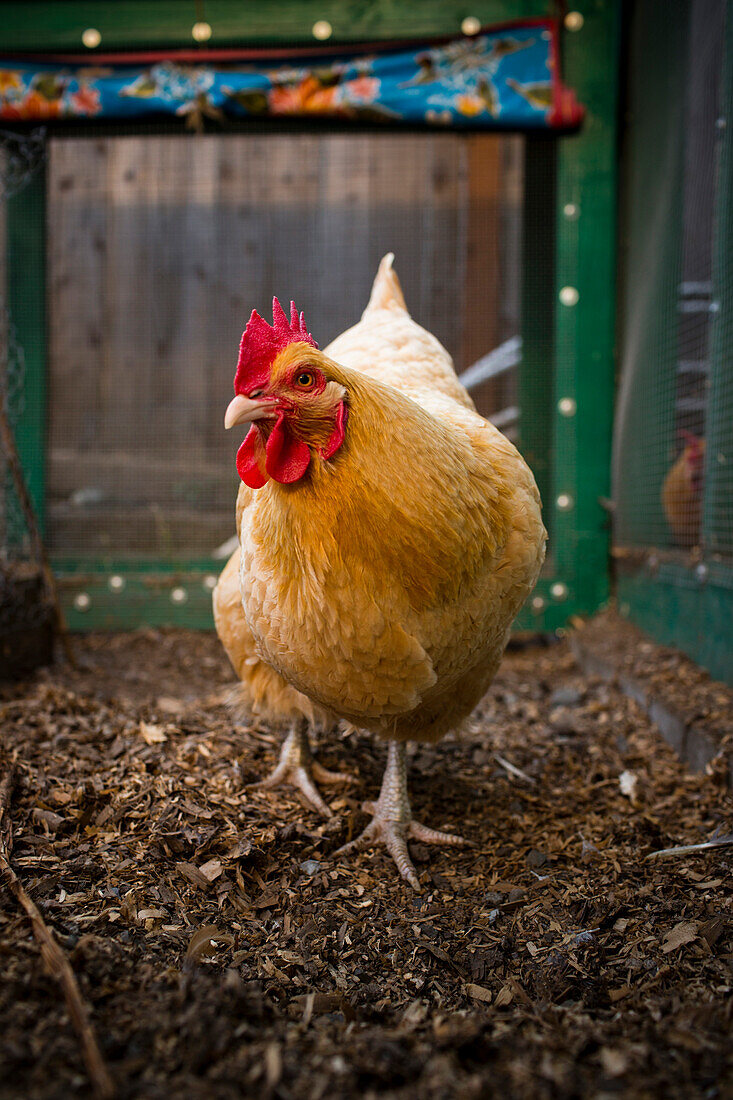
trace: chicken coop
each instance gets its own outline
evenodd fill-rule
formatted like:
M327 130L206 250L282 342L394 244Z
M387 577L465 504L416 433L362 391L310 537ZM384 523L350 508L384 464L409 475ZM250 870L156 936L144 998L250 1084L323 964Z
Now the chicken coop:
M401 1097L604 1098L733 1096L731 883L733 853L733 0L0 0L0 919L2 1097ZM403 314L400 287L412 318L444 346L486 425L468 408L440 348ZM245 523L237 540L234 502L244 482ZM541 492L544 535L528 465Z
M411 313L446 345L481 412L518 443L537 476L550 538L546 570L518 626L550 631L605 604L616 570L621 610L729 676L731 658L721 637L729 620L731 535L728 211L729 132L721 122L730 86L724 0L684 3L673 21L651 0L624 8L624 68L619 64L620 6L606 0L565 11L552 3L487 0L459 22L450 3L424 7L417 28L406 7L347 13L344 5L261 6L245 20L235 3L207 4L193 50L187 6L116 4L93 16L84 4L3 3L5 53L2 75L2 290L6 393L26 479L72 629L211 624L210 594L233 533L234 445L221 429L239 336L252 307L265 308L273 293L297 300L321 346L359 318L380 255L393 250ZM3 569L28 569L28 541L13 532L13 487L5 480Z
M449 2L423 7L417 26L407 9L337 5L262 6L244 16L238 3L205 4L218 39L192 44L187 5L115 4L94 13L84 4L3 4L5 52L0 108L3 133L4 316L15 336L6 366L22 379L14 426L26 476L72 629L127 628L145 624L211 625L210 594L233 529L234 449L221 427L241 331L252 307L266 308L273 294L297 301L321 346L359 318L380 256L392 250L412 315L448 347L482 411L519 443L538 477L551 538L548 565L522 621L523 628L558 629L575 612L592 612L608 597L609 487L613 377L616 68L617 6L612 1L582 5L564 25L554 4L485 0L460 22ZM413 64L389 102L374 97L377 85L387 88L402 44L409 44ZM251 74L257 67L277 81L265 94ZM345 56L354 70L348 83L334 75ZM237 43L221 58L213 49Z

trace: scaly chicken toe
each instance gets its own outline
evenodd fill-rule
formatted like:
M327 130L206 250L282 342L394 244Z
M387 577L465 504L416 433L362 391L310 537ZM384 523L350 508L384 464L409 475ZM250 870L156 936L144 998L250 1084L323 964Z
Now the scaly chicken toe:
M338 856L350 853L383 842L394 861L400 874L417 893L421 890L415 869L409 854L407 842L410 838L429 843L462 846L469 844L463 837L426 827L413 819L407 789L406 766L406 747L404 742L389 741L388 757L379 798L376 803L368 802L363 804L364 811L373 815L372 821L357 838L338 849L334 854Z
M334 784L351 782L353 777L348 773L331 771L322 766L318 761L312 759L312 775L315 781L328 785Z
M308 735L308 722L304 720L293 727L282 745L279 761L272 773L262 780L249 786L253 789L270 789L284 785L291 785L302 793L308 803L326 818L333 817L331 809L322 797L316 785L316 781L327 784L347 781L351 778L347 774L329 771L313 760Z

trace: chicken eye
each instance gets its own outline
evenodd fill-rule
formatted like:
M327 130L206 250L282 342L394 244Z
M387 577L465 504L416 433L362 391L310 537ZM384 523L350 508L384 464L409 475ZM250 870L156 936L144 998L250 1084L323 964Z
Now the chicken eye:
M312 387L315 382L315 377L313 373L308 371L303 371L297 375L296 381L297 385L301 388L307 389Z

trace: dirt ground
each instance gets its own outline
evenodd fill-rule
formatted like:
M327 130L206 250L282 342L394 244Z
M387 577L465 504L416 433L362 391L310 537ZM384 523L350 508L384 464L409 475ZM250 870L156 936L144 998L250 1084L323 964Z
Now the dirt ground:
M3 746L17 755L17 781L11 804L12 865L69 956L121 1097L180 1098L482 1097L575 1098L733 1096L733 908L730 891L733 848L645 862L651 851L733 833L733 802L720 767L695 776L686 771L637 705L611 685L581 675L565 642L511 651L467 735L414 751L409 767L414 811L426 823L464 833L476 847L460 851L411 846L424 892L413 894L381 851L335 861L331 853L366 822L360 803L378 790L386 748L358 732L322 738L318 756L327 767L352 773L352 783L328 790L335 818L325 823L286 790L268 794L245 788L273 766L280 738L273 731L235 728L223 703L231 673L213 635L148 632L76 640L84 670L46 669L1 693ZM91 1096L78 1044L58 987L46 972L26 918L8 889L0 891L0 1095L7 1099Z

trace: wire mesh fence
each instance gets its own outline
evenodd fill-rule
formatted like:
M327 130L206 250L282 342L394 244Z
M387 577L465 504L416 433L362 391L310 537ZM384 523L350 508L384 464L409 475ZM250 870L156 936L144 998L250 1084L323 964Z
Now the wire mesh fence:
M629 61L628 129L622 227L621 372L614 464L617 546L623 555L639 550L663 558L702 560L711 556L733 566L733 327L729 255L731 250L730 169L726 156L725 81L724 55L726 6L723 0L695 0L677 5L674 19L667 18L663 2L637 4L633 17Z
M19 471L13 444L3 433L0 437L0 677L25 670L47 657L51 642L51 596L46 584L38 551L23 503L18 479ZM24 351L18 340L8 301L9 291L7 276L7 206L28 184L35 174L43 170L45 151L43 131L37 131L23 136L0 132L0 409L11 431L17 430L26 403Z

